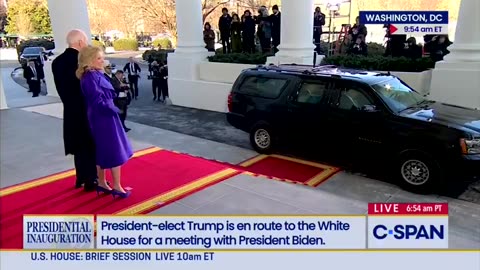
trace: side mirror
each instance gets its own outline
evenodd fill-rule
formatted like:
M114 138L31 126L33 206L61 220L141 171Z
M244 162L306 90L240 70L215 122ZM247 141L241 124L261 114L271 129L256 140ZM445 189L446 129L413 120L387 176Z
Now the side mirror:
M361 107L360 111L364 112L368 112L372 113L375 112L379 112L379 111L375 105L365 105Z

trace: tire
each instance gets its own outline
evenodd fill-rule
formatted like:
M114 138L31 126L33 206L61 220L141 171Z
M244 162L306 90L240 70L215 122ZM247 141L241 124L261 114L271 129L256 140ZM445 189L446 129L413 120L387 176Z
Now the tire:
M396 169L397 173L397 177L401 186L405 189L412 192L420 194L429 194L439 190L443 182L441 169L438 163L428 154L420 151L409 150L401 153Z
M274 147L274 133L272 128L267 122L261 121L253 125L250 131L250 142L254 150L262 154L270 154Z

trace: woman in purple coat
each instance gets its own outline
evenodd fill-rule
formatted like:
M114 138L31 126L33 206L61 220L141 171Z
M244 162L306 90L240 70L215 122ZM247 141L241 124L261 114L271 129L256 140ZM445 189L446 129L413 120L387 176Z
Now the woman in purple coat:
M88 118L94 140L96 147L96 153L98 176L98 182L97 193L101 192L124 198L128 197L132 191L125 191L121 184L121 165L125 164L133 154L132 148L121 123L119 116L119 109L114 105L113 100L116 94L113 87L103 74L104 60L103 52L100 48L92 46L87 46L80 51L79 56L79 66L76 73L81 82L81 87L84 94L87 105ZM113 180L113 187L109 186L105 178L105 169L111 169Z

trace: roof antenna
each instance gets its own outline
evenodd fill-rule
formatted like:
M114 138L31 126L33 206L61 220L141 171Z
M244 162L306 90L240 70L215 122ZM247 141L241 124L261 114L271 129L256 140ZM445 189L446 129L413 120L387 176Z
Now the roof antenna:
M317 58L317 54L314 50L313 55L314 53L313 58L313 68L317 67L316 66Z

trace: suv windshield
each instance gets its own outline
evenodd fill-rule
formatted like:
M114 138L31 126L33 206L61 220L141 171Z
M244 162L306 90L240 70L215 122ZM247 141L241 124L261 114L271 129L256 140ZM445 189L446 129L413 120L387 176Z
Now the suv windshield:
M41 54L42 50L42 48L36 47L29 47L24 49L23 54Z
M396 78L394 78L389 80L372 86L382 99L393 111L398 112L402 111L406 109L414 107L427 101L429 101Z

